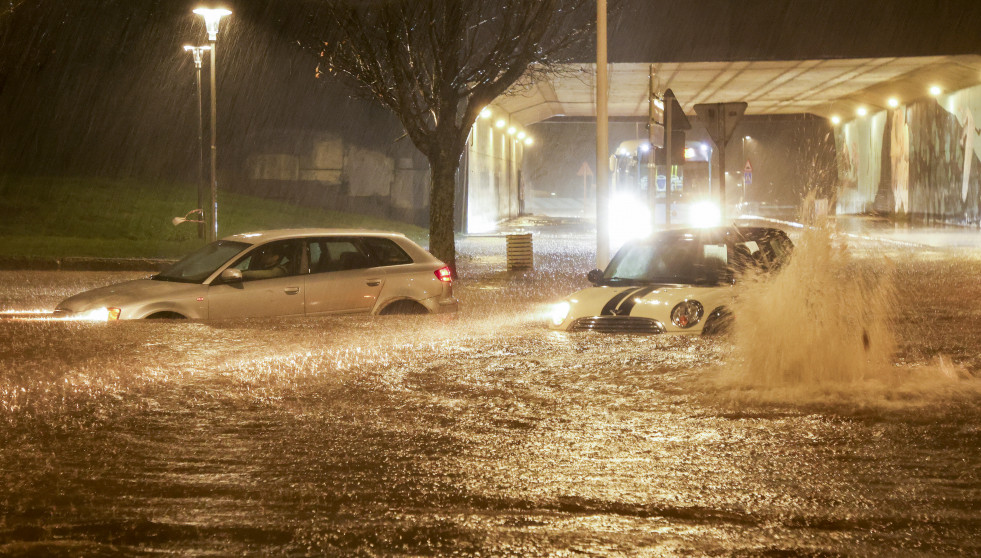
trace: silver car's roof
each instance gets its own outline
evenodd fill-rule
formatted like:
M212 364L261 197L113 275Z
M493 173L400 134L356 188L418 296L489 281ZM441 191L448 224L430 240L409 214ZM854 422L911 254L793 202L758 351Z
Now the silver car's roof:
M283 239L328 236L349 236L353 235L366 236L374 236L394 238L406 238L404 234L387 231L363 229L319 228L299 228L295 229L280 229L237 234L224 237L223 240L230 240L253 244L275 240Z

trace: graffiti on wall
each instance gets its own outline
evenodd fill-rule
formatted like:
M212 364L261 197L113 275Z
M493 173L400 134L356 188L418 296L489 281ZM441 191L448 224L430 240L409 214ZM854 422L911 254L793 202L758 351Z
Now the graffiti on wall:
M839 168L838 212L843 213L860 213L870 211L959 224L981 224L981 86L918 102L843 125L836 134Z

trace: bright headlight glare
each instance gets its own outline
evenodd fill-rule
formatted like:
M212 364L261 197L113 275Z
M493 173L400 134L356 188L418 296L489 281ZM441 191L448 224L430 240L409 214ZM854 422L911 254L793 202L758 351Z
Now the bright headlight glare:
M674 325L681 328L688 328L697 324L703 315L704 311L702 304L695 300L686 300L676 305L671 312L671 320Z
M77 315L75 319L82 321L108 321L110 317L109 309L102 307L98 307Z
M651 215L645 203L628 194L615 195L610 201L609 212L609 226L610 246L612 250L618 249L621 245L631 240L648 236L652 231Z
M721 212L718 205L710 201L701 201L695 203L690 207L689 214L690 223L695 227L709 227L721 225Z
M551 311L551 320L554 325L560 325L568 316L571 309L571 304L567 301L563 301L553 305Z

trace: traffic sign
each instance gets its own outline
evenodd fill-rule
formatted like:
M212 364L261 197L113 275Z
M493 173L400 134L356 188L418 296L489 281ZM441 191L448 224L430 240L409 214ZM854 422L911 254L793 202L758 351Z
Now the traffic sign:
M691 130L691 125L686 114L674 95L672 89L666 90L664 95L665 101L669 102L670 107L665 107L665 110L671 109L672 125L672 129L676 131L679 130Z
M593 176L593 172L588 164L588 162L584 161L581 166L577 172L577 176L588 177Z
M745 112L748 106L747 102L731 102L729 103L711 103L694 105L694 109L716 146L723 146L729 142L737 124Z

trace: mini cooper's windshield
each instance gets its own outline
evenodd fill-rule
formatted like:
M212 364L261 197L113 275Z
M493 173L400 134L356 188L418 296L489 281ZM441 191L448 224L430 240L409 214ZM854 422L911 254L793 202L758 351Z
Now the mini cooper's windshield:
M177 262L158 274L153 276L152 280L191 283L201 283L211 275L221 266L250 246L246 243L223 240L208 244Z
M661 235L626 245L619 250L603 274L603 284L641 284L654 283L716 285L726 277L727 259L727 246L723 238L714 235L703 237L692 234L677 235Z

